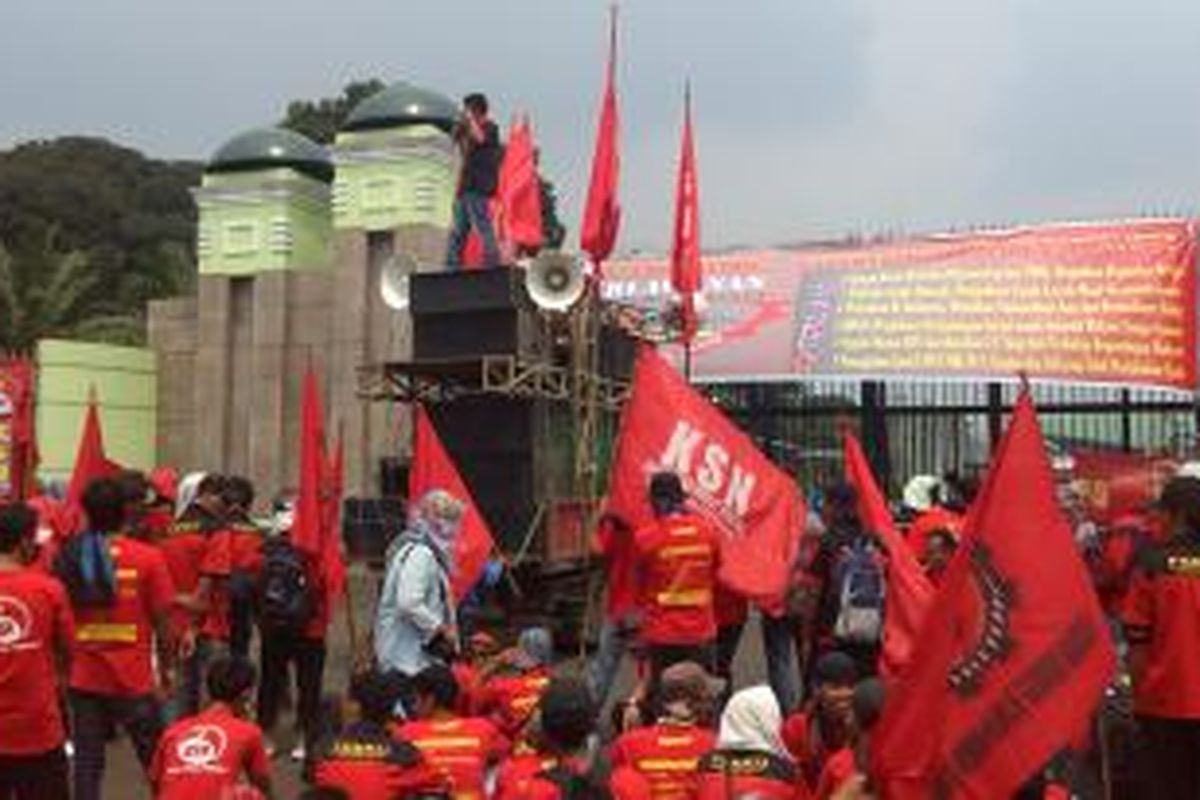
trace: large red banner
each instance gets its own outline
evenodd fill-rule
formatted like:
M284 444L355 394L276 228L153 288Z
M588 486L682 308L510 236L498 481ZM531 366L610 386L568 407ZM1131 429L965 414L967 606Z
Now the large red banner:
M0 502L7 502L15 498L23 496L26 483L32 476L25 474L32 464L33 442L33 368L30 362L22 360L7 361L0 359Z
M692 507L710 520L724 535L729 545L722 554L721 580L736 592L765 601L776 601L782 596L803 523L803 509L794 482L755 448L753 442L693 388L649 346L641 349L635 366L632 396L624 409L606 508L636 528L652 520L646 491L653 472L670 470L680 475Z
M826 377L1010 378L1023 371L1032 378L1192 389L1196 381L1195 275L1196 225L1189 220L1149 220L1118 223L1057 225L981 233L944 235L884 244L853 244L739 252L705 258L701 331L693 342L694 374L706 380L787 380ZM651 313L664 311L673 301L666 260L640 260L609 263L603 295L611 301L633 305Z

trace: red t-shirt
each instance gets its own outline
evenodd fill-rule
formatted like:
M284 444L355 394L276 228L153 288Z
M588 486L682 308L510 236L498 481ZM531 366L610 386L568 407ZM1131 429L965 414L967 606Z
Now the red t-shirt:
M71 668L70 686L74 689L108 695L137 696L151 693L156 685L152 661L153 616L169 612L175 595L165 560L157 547L118 535L110 538L108 544L115 571L116 597L112 607L100 609L76 609L76 625Z
M429 764L440 772L451 785L453 800L481 800L485 798L485 775L490 764L498 763L507 754L508 744L495 726L488 720L478 717L449 717L403 723L395 728L394 735L399 739L410 742L419 749Z
M831 756L842 749L843 734L836 742L829 743L822 740L822 732L816 727L811 708L790 715L786 718L781 729L781 738L794 760L798 770L810 788L817 786Z
M606 565L606 587L605 616L612 621L622 619L637 609L638 600L635 564L636 556L632 531L617 528L606 520L597 529L594 545L597 553L603 557Z
M204 557L207 541L207 535L201 531L197 523L182 523L174 526L167 536L158 543L176 592L185 595L194 595L200 576L200 565ZM180 606L173 606L169 615L172 636L179 637L191 626L191 612Z
M33 569L20 569L12 571L0 571L0 755L32 755L46 752L60 746L65 738L56 679L55 643L70 642L73 635L73 620L65 590L57 580Z
M854 753L850 748L842 748L833 753L827 760L821 772L817 785L815 795L815 800L829 800L839 788L845 784L856 772Z
M1163 545L1147 559L1152 566L1135 574L1123 615L1130 644L1145 647L1143 667L1133 675L1135 712L1146 716L1179 719L1200 719L1200 546L1176 540Z
M494 800L524 800L528 795L531 783L541 772L552 769L560 763L560 759L554 756L534 752L511 756L505 761L497 772Z
M313 782L317 787L341 790L354 800L392 800L418 790L435 791L445 786L443 777L427 763L419 752L408 742L392 740L387 733L369 723L360 722L350 726L336 737L324 743L314 759Z
M747 751L715 751L701 759L699 770L697 800L728 800L734 797L753 797L757 800L809 800L810 794L791 763L773 754Z
M637 531L635 543L638 558L642 615L641 639L650 644L691 645L711 641L716 635L714 596L720 559L720 537L708 523L692 514L675 514L657 520Z
M230 598L228 588L228 580L234 568L234 539L232 531L226 527L209 534L206 540L205 547L200 563L200 575L210 580L210 588L207 608L201 616L199 631L202 636L221 641L228 641L230 634Z
M610 754L613 767L629 766L641 773L649 783L653 800L688 800L694 797L696 790L697 768L700 758L715 747L716 735L710 730L696 726L658 724L632 730L622 735L612 744Z
M477 698L477 709L480 714L489 718L509 740L516 740L536 708L543 691L550 681L549 668L539 667L518 675L494 677L487 681L479 691Z
M744 624L748 618L749 608L749 603L746 597L726 588L718 582L714 596L714 611L716 618L716 623L719 628L739 624Z
M261 782L270 778L270 766L264 749L261 730L257 726L234 715L226 705L218 703L196 715L179 720L168 728L160 739L147 775L156 789L156 800L218 800L234 789L243 774Z
M958 539L961 535L964 518L961 514L939 506L933 506L915 518L910 527L907 536L907 541L913 553L919 558L923 557L929 535L939 529L947 530Z

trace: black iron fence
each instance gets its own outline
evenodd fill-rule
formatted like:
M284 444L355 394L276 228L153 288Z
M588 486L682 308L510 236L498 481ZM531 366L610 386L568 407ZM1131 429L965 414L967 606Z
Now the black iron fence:
M794 473L804 486L818 486L841 474L840 426L849 421L862 431L863 443L878 474L894 493L914 474L941 474L951 469L969 475L987 463L991 448L1000 435L1018 391L1015 384L968 382L869 382L829 380L798 383L710 384L704 389L758 444L777 463ZM1053 448L1083 447L1167 455L1182 460L1196 455L1199 407L1194 393L1036 382L1032 388L1045 434Z

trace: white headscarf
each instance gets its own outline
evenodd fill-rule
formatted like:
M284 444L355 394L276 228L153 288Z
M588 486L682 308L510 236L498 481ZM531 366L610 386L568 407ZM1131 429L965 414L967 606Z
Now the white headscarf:
M190 472L180 480L177 491L175 509L175 520L179 519L189 510L196 498L199 485L208 474L204 472Z
M791 759L789 753L781 738L782 716L778 702L772 690L766 686L756 686L744 689L734 694L728 703L721 718L717 745L719 749L769 752L781 757Z

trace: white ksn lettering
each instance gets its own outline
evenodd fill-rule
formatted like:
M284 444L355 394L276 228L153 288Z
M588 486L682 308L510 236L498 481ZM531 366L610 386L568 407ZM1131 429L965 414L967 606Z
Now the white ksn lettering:
M743 471L739 466L734 465L724 500L724 505L738 518L744 517L749 511L751 498L756 482L756 476L752 473Z
M690 476L694 453L704 437L702 432L692 428L686 421L678 421L661 459L662 469L674 471L681 476Z
M720 446L714 443L709 443L704 450L703 462L696 472L696 482L702 490L711 495L716 495L724 484L725 478L725 472L730 460L729 454Z

